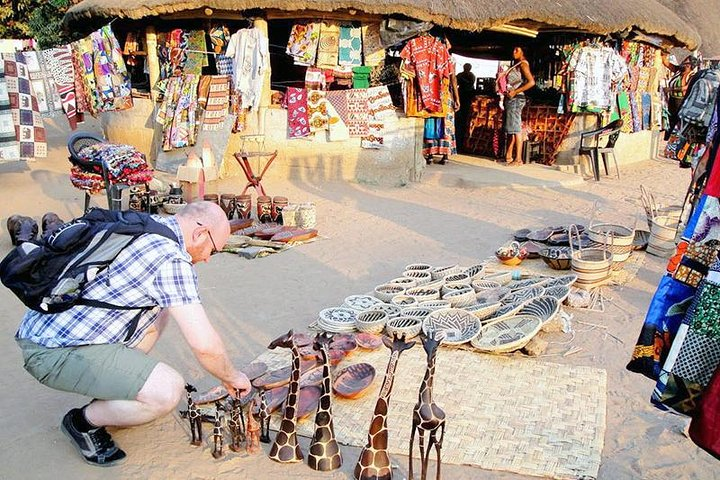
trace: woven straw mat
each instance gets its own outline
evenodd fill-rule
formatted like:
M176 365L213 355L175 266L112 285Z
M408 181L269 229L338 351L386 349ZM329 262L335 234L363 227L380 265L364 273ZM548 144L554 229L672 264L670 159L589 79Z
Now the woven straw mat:
M445 463L473 465L486 469L557 478L596 478L600 466L606 419L606 371L601 369L563 365L481 354L464 350L441 348L437 355L433 399L446 412L446 429L441 458ZM376 368L376 379L363 397L353 400L333 397L334 426L338 443L360 447L366 445L369 426L390 355L389 350L384 346L372 352L360 351L343 360L338 369L356 362L368 362ZM412 410L418 399L418 392L426 367L426 355L419 342L415 347L402 353L398 361L388 420L390 453L407 455L412 420ZM265 362L272 370L286 365L291 361L288 349L263 353L257 360ZM298 434L312 438L314 428L314 413L298 424ZM276 431L279 426L282 411L273 414L272 426Z

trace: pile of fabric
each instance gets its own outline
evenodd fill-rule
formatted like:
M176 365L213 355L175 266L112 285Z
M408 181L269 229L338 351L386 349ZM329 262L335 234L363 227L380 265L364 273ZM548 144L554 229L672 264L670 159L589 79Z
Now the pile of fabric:
M78 154L81 159L90 162L104 163L108 174L108 179L111 184L138 185L150 182L153 177L153 170L149 167L144 154L140 152L134 147L129 145L106 143L99 143L83 148ZM76 165L71 168L70 178L73 185L79 189L86 190L92 194L100 192L105 186L101 167L95 166L89 169L84 169Z

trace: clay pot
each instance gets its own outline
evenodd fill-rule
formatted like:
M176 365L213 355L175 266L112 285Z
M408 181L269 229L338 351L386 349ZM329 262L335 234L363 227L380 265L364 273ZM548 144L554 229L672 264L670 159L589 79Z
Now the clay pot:
M288 206L288 198L280 196L275 196L272 200L272 210L271 214L272 220L282 225L283 223L283 212L284 208Z
M220 205L229 220L233 218L235 211L235 194L221 194L220 199Z
M244 194L235 196L235 209L238 219L248 219L251 217L252 205L252 199L251 195L247 194Z
M272 222L272 201L271 197L267 196L258 196L257 201L257 214L258 220L262 223L267 223Z
M205 194L203 198L204 201L207 201L215 203L219 205L219 198L218 194Z

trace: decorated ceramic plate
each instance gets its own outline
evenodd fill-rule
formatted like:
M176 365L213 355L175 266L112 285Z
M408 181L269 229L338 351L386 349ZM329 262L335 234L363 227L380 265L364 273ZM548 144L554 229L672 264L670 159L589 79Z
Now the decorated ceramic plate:
M525 346L539 331L542 325L541 319L537 317L529 315L515 316L487 326L484 326L480 331L477 336L472 339L471 343L476 349L487 352L494 353L505 353L517 350Z
M368 295L352 295L345 298L344 302L343 307L349 308L356 311L363 311L371 309L376 305L382 303L378 298Z
M426 336L432 336L435 332L442 331L446 334L443 342L450 345L458 345L469 341L477 334L480 329L480 320L473 314L464 310L456 308L450 308L433 312L423 321L423 331Z
M337 373L333 382L333 391L339 396L346 398L354 399L359 397L366 393L374 380L376 372L374 367L368 363L358 363L346 367Z
M550 296L541 296L531 300L523 306L523 307L518 313L518 315L531 315L539 317L544 324L551 319L558 313L560 306L558 299Z
M319 320L326 324L333 324L339 326L355 325L354 324L357 312L353 309L340 307L335 307L331 308L327 308L319 312Z

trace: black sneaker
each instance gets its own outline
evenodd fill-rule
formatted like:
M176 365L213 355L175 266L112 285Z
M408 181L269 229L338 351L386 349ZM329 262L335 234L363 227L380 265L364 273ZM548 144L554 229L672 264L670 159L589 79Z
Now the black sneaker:
M85 462L91 465L105 467L113 466L122 463L126 458L126 453L117 447L109 434L104 427L101 427L84 432L79 431L75 426L72 419L73 413L72 410L64 416L60 426L61 431L66 434L83 458Z

